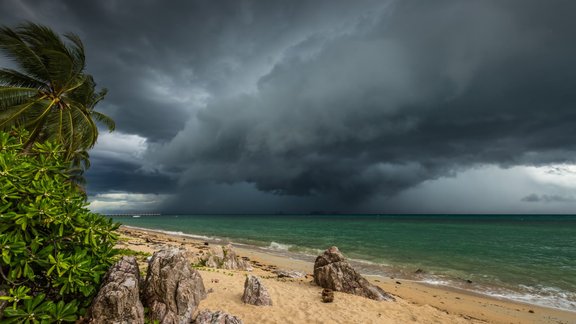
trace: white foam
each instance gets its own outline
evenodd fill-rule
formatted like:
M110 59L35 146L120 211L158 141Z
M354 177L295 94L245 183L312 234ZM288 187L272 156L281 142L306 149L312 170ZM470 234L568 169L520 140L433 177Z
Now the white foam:
M273 241L272 241L268 247L266 248L269 249L279 251L289 251L290 248L294 245L278 243Z
M551 287L539 288L523 286L521 288L528 290L528 292L517 292L501 289L503 290L498 290L484 291L483 293L490 296L503 299L508 299L525 303L548 307L576 312L576 294Z
M451 282L445 280L435 279L425 279L421 281L427 284L441 286L450 286L451 284Z
M171 231L156 229L152 229L140 227L131 226L123 225L124 227L142 230L157 232L162 233L167 235L180 236L210 241L221 241L221 239L219 238L208 236L185 233L180 231Z

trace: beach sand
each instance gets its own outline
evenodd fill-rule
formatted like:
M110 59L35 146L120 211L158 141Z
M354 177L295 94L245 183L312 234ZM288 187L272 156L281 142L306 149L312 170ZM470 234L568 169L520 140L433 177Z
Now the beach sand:
M321 288L313 283L313 263L287 258L279 255L238 247L234 247L239 256L249 258L255 264L253 272L203 268L199 269L206 289L213 291L200 303L199 310L222 310L238 317L246 324L255 323L504 323L576 323L576 312L572 312L498 299L462 290L405 280L367 276L368 279L396 297L396 302L375 301L362 297L336 292L334 303L322 303L321 298ZM136 229L122 226L119 230L121 237L118 247L151 254L161 249L171 247L185 248L192 255L207 247L203 241L149 230ZM255 306L243 304L240 299L242 295L245 276L250 273L261 277L273 300L273 306ZM279 278L270 271L274 269L297 270L308 274L306 278L300 279ZM146 266L145 262L141 262L141 269Z

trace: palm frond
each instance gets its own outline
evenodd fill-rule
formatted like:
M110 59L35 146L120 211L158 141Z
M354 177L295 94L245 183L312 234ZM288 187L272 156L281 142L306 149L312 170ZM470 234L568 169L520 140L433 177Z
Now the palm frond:
M111 132L115 130L115 123L113 119L106 115L96 111L92 111L90 114L96 121L105 125L107 129Z
M86 150L91 148L95 145L98 135L98 130L96 125L88 112L73 105L71 105L71 109L67 110L69 113L69 120L68 124L73 128L74 132L72 137L67 143L72 151L81 150Z
M6 86L17 87L30 88L41 89L46 90L48 87L46 83L39 81L32 77L15 70L11 69L0 69L0 85Z
M4 87L0 86L0 110L3 111L7 108L20 105L30 101L34 97L38 95L38 90L31 88L9 87Z
M41 56L45 59L45 64L48 68L49 72L51 87L57 92L62 92L66 91L71 78L73 75L73 63L69 56L65 53L56 50L46 49L41 52Z
M86 63L85 58L84 46L80 38L75 34L71 33L67 33L63 35L75 46L70 46L69 49L70 52L74 58L74 62L78 69L77 71L78 73L82 72L85 68Z
M0 129L5 130L11 129L14 125L18 126L21 125L25 126L30 124L30 122L34 120L38 120L39 115L38 112L43 110L44 105L40 104L41 100L34 100L36 101L27 102L17 106L7 107L0 111Z
M36 79L48 82L49 80L49 73L40 57L20 36L17 32L7 27L0 27L0 52L1 52L15 63L27 74L35 77Z

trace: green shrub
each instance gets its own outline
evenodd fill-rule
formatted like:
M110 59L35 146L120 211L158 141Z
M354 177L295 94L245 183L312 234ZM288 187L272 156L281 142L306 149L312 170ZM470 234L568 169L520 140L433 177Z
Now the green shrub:
M75 320L83 313L97 291L102 277L111 265L117 234L113 231L119 227L109 219L88 210L85 196L67 175L71 163L64 161L61 146L48 142L42 144L36 143L33 152L21 154L27 135L25 131L0 132L0 290L7 294L0 299L9 303L0 316L2 323L66 322Z

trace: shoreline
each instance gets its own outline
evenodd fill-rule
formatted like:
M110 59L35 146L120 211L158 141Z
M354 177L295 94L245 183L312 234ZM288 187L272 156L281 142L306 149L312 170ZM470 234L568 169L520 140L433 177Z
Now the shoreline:
M431 317L444 315L461 319L468 323L472 322L487 323L570 323L576 319L576 312L515 301L491 296L461 288L432 284L414 280L386 277L379 275L364 275L367 279L397 297L409 313L414 313L410 308L426 308L429 313L419 309L417 314L426 314L425 320L420 318L417 322L432 322ZM193 246L208 244L222 244L229 243L215 238L136 227L123 225L119 230L126 242L120 242L119 247L142 252L152 253L160 247L168 245L190 248L194 250ZM313 262L289 257L282 251L267 250L259 247L233 243L238 256L247 257L263 266L255 270L264 273L258 275L271 276L270 268L301 271L307 274L306 285L312 279L311 274L313 270ZM201 271L202 276L207 275L211 276L215 273L209 271ZM135 242L143 237L147 237L143 242ZM454 322L454 318L440 322ZM391 322L402 322L399 318ZM233 269L223 271L233 273Z

